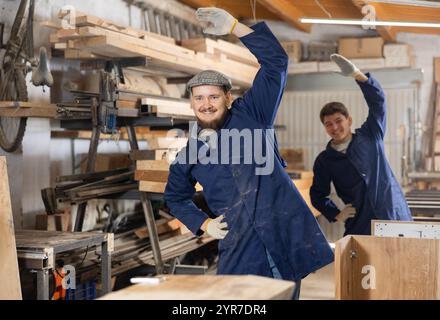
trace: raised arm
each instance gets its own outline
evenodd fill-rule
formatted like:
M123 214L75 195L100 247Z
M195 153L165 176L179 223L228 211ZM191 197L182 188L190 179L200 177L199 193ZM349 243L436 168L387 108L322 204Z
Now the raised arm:
M286 83L288 63L288 56L276 38L264 22L258 23L250 28L240 23L232 16L224 10L216 8L201 8L197 10L199 20L209 23L208 27L203 30L206 33L221 35L232 33L239 37L241 41L256 57L260 65L260 68L254 80L251 88L244 94L243 98L237 100L237 107L244 108L259 122L268 125L273 125Z
M340 67L341 71L340 74L344 76L350 76L354 78L361 89L368 106L369 110L367 119L362 126L361 129L371 134L374 138L383 140L386 130L386 101L384 92L377 80L372 77L369 73L364 74L351 62L341 55L333 54L330 58Z

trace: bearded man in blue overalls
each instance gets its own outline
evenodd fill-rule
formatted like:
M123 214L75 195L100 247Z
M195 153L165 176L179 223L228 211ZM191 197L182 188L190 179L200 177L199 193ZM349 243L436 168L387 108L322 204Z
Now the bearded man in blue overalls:
M192 78L186 86L191 95L191 105L197 118L199 129L195 137L190 135L188 145L180 151L170 169L165 195L165 200L172 214L182 222L197 236L206 233L219 240L218 274L251 274L296 281L295 299L299 296L300 280L310 273L332 262L334 257L330 247L312 213L285 171L285 164L279 153L274 132L274 121L286 83L288 58L283 48L263 21L250 28L240 23L226 11L216 8L200 8L196 14L198 19L207 25L203 32L217 35L234 34L256 57L261 66L251 87L243 96L232 101L230 80L221 73L214 71L203 71ZM196 182L202 185L207 204L217 218L211 219L192 202ZM224 137L235 132L252 139L239 139L231 145L223 145ZM192 156L191 145L196 146L197 161L187 161ZM261 162L263 155L256 151L265 150L266 163ZM219 161L206 161L207 157ZM223 141L219 145L211 141ZM240 152L237 157L235 148ZM254 149L253 155L249 148Z

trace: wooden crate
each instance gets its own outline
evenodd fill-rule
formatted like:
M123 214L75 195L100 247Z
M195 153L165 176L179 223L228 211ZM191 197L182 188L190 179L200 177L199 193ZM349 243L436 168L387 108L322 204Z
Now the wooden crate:
M421 239L393 237L347 236L336 242L335 261L336 299L349 300L429 299L440 299L440 274L440 240L430 239Z

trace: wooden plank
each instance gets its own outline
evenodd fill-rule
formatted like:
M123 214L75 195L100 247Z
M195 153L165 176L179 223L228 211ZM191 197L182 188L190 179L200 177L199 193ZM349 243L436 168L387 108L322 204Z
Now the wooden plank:
M164 182L142 181L139 181L139 190L141 191L159 193L163 193L165 192L166 184L168 183ZM198 183L196 183L195 187L196 191L201 191L203 190L202 186Z
M15 101L0 101L0 108L37 108L41 107L46 108L56 108L56 104L51 104L35 102Z
M96 26L112 31L114 31L128 35L138 38L142 38L146 36L154 38L171 44L175 44L175 40L173 38L150 32L143 30L120 25L108 20L102 19L98 17L90 15L87 15L79 11L75 11L75 25L80 27L85 26ZM65 11L61 10L58 15L60 19L70 19L70 10Z
M155 285L144 285L140 284L131 286L104 296L99 299L106 300L213 300L221 299L240 300L268 300L272 299L276 300L283 299L289 300L292 296L294 287L294 282L251 275L166 275L161 278L161 282Z
M140 191L158 193L163 193L165 192L166 184L165 182L160 182L144 181L140 181L139 184L139 189Z
M335 297L337 300L346 299L350 299L352 296L351 287L352 281L350 272L352 264L351 257L351 244L352 236L347 236L336 242L335 251Z
M141 160L136 162L136 169L139 170L147 170L164 171L168 172L169 171L170 163L166 160Z
M170 173L166 171L146 170L136 170L135 173L135 180L145 181L160 182L167 182L169 174Z
M142 99L142 105L148 105L153 106L152 112L159 114L163 116L165 115L170 116L176 116L195 117L195 114L191 106L189 101L181 101L168 99L154 98L147 97Z
M0 280L1 284L0 289L0 300L15 300L22 299L21 292L21 288L18 265L14 227L11 203L6 159L3 155L0 158L0 255L1 259L0 268Z
M45 213L43 214L37 214L36 217L36 224L35 229L37 230L56 231L70 231L69 229L70 219L70 215L64 214L59 214L49 215Z
M116 107L119 108L124 108L135 109L140 107L140 102L137 98L137 101L121 100L117 100L116 103Z
M155 160L155 150L131 150L129 154L131 160Z
M174 150L179 151L184 147L187 145L188 138L162 137L154 137L150 139L147 139L148 143L149 149L170 149Z
M96 59L104 57L105 56L100 56L90 52L83 50L73 49L67 48L64 52L64 58L67 59Z
M220 55L224 55L230 59L250 65L255 66L260 66L258 62L254 55L246 48L223 40L217 40L217 41L207 38L194 38L181 41L182 46L200 52L207 53L220 56Z
M336 260L341 262L336 264L336 272L341 275L337 283L340 293L335 292L340 299L379 300L436 300L440 299L440 271L440 240L430 239L421 239L393 237L352 236L351 245L347 246L345 252L337 252ZM340 258L339 254L349 254L350 263L343 263L344 259ZM343 272L348 277L342 277Z
M55 130L51 132L51 138L70 139L90 139L92 135L91 131L82 131L66 130L62 131ZM136 128L136 135L138 140L150 140L155 139L158 137L164 137L167 133L161 130L144 133L138 131L139 128ZM128 136L127 132L123 130L125 128L121 128L120 133L119 140L128 140ZM115 138L110 134L100 134L100 140L110 140ZM158 149L156 148L149 148L152 149Z
M146 34L141 38L129 36L122 33L97 27L80 27L77 32L79 37L111 36L118 39L137 45L165 52L172 52L176 55L184 57L189 57L194 56L195 52L186 48L156 38Z
M55 107L31 107L29 108L0 108L0 117L29 117L50 118L56 118L58 117L57 108Z
M159 235L175 231L181 228L182 227L182 223L178 220L177 219L173 219L169 221L165 220L161 222L157 221L156 224L157 231L158 235ZM134 232L139 239L144 239L150 236L146 227L143 228L138 229Z

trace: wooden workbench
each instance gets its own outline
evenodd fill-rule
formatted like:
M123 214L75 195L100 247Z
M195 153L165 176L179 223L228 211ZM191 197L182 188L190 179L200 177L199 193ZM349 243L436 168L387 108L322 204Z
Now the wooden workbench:
M45 300L49 299L49 270L55 269L55 260L56 254L76 249L85 248L89 248L93 246L101 246L102 251L101 256L101 273L103 289L103 293L107 293L111 291L110 273L111 271L111 253L113 250L113 233L89 232L65 232L51 231L29 230L17 230L15 234L18 260L22 267L35 271L37 275L37 300Z
M157 284L137 284L115 292L106 295L100 298L104 300L287 300L292 298L295 283L293 282L252 275L168 275L161 277L162 281Z

